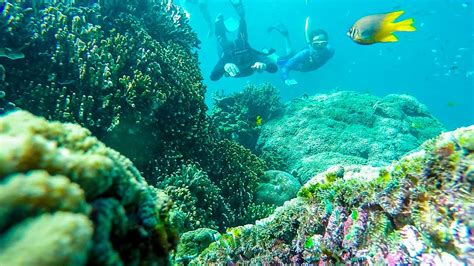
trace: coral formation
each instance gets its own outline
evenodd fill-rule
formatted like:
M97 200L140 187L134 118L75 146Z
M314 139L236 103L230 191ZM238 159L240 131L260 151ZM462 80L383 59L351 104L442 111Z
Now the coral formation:
M214 148L212 152L214 155L211 166L208 170L210 179L220 188L222 196L232 211L225 224L228 226L232 224L243 224L252 220L250 212L255 211L255 208L250 208L255 201L255 193L261 177L264 173L265 165L263 161L246 149L234 142L224 139L214 144Z
M231 228L192 261L192 265L241 263L260 264L285 263L331 265L337 264L412 265L417 264L434 265L472 265L474 256L472 241L474 202L472 170L474 166L474 125L446 133L424 143L418 151L405 156L387 167L353 166L335 167L312 178L298 193L298 197L277 208L272 215L253 224Z
M390 95L380 98L371 95L354 92L338 92L330 94L323 94L303 99L296 99L288 103L285 107L282 115L271 120L263 126L258 143L258 151L262 153L264 158L266 153L277 154L287 162L287 168L279 169L291 173L296 172L302 183L306 182L314 174L325 170L332 165L339 164L347 165L358 164L379 166L386 165L419 146L422 142L439 134L443 129L442 125L430 115L425 106L421 104L412 97L407 95Z
M216 229L226 222L226 215L232 214L230 208L222 196L221 189L209 179L206 173L199 169L197 165L190 164L188 165L183 165L181 169L176 173L165 178L155 186L161 188L170 196L174 203L174 207L170 214L171 220L180 233L196 229L202 227L212 228Z
M233 206L230 213L222 211L231 218L205 223L212 227L231 223L240 224L243 218L241 213L234 215L233 209L242 209L244 204L251 203L256 186L241 184L241 178L249 176L248 182L253 184L257 177L245 168L256 169L261 168L260 163L245 150L226 143L219 143L210 129L204 101L205 88L199 68L196 49L200 41L187 23L187 18L172 1L144 0L102 0L95 4L85 1L21 1L2 2L0 17L0 47L5 47L4 51L21 53L25 57L14 60L0 56L4 79L0 84L0 91L5 92L5 96L0 98L0 112L4 112L4 102L50 119L77 123L89 129L98 139L130 158L152 185L179 174L184 165L195 165L210 178L208 196L217 197L216 191L224 192L219 180L226 180L233 187L240 187L237 191L243 192L221 207ZM194 229L198 220L203 217L215 217L216 209L210 201L204 203L194 200L195 204L183 199L197 199L202 190L195 187L186 187L170 183L176 190L169 189L172 198L183 204L175 208L175 222L181 221L183 228ZM242 154L226 158L232 162L214 159L227 150ZM244 162L246 167L228 168L227 164L238 164ZM208 181L204 179L200 180L200 186ZM177 219L185 216L193 219ZM217 165L217 160L224 165Z
M17 111L0 118L0 192L0 265L58 265L109 264L118 265L150 262L154 264L167 261L167 255L176 244L175 230L168 221L168 214L171 207L171 202L165 193L149 185L130 161L115 151L108 148L91 135L90 131L77 125L46 121L23 111Z
M211 123L215 129L217 134L220 139L227 139L236 141L254 152L256 143L260 133L261 126L277 114L281 109L282 105L279 100L279 94L275 87L267 83L258 86L252 85L247 85L243 91L227 96L222 93L215 96L214 106L211 113Z
M220 234L216 231L211 229L205 228L201 228L196 230L187 232L181 235L179 244L175 253L173 261L177 264L182 264L186 265L192 259L196 257L206 248L213 242L219 238Z
M9 102L5 99L6 94L5 92L0 90L0 115L1 115L7 112L15 109L15 105L13 103Z
M257 188L256 197L256 203L265 203L277 206L283 205L284 202L294 198L299 190L301 185L297 179L291 175L287 173L281 171L275 170L268 170L263 175Z
M29 1L3 2L4 9L0 18L1 37L0 46L24 53L24 59L1 61L6 73L4 82L0 83L0 90L6 91L6 99L21 108L50 119L77 123L91 130L95 136L129 156L144 171L149 172L166 168L161 166L174 163L178 158L191 156L188 147L206 135L205 106L203 99L205 90L194 49L199 42L177 7L158 1L101 1L103 5L70 5L61 1L49 1L33 6L35 13L31 10ZM129 144L137 143L135 136L140 134L147 137L140 139L139 149L128 149L118 145L127 137ZM152 157L158 159L153 165L149 162ZM150 128L154 129L150 135Z
M53 213L45 213L39 216L26 219L13 226L5 233L0 233L0 265L85 265L87 261L93 232L93 225L86 215L75 213L58 211Z

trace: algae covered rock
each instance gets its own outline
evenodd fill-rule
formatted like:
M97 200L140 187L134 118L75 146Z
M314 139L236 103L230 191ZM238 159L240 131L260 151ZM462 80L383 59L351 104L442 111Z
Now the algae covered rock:
M284 202L291 199L295 197L301 186L298 180L290 174L282 171L270 170L265 172L257 188L256 197L256 203L265 203L274 205L278 206L283 205Z
M180 241L177 247L176 253L174 255L174 262L181 264L185 264L199 255L203 250L209 246L209 244L217 240L221 236L217 231L207 228L201 228L196 230L187 232L180 236Z
M304 99L296 99L288 103L284 109L283 115L270 121L263 126L258 143L258 150L264 153L277 154L286 160L288 165L286 169L279 169L289 172L296 171L303 183L316 173L323 171L335 164L349 165L354 164L367 164L375 166L386 165L419 146L422 142L439 134L444 129L439 121L432 117L425 106L421 104L413 97L406 95L391 95L381 98L367 94L343 91L330 94L318 95Z
M157 264L167 262L167 254L176 245L176 236L167 219L171 203L167 195L149 185L130 161L115 151L108 148L91 135L90 131L74 124L62 124L58 122L49 122L23 111L17 111L0 118L0 218L0 265L83 265L87 264L114 265L141 263Z
M253 224L231 228L190 263L196 265L213 263L222 264L242 263L257 264L302 264L306 263L324 265L350 264L389 265L433 264L438 265L473 265L472 233L473 228L472 217L474 210L473 176L474 158L474 125L446 133L424 143L418 151L405 156L387 167L351 166L336 167L318 174L302 187L297 198L287 202L270 216Z

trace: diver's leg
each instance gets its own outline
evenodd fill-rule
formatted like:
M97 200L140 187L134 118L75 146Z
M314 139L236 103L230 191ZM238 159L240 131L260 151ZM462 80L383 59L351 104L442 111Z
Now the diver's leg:
M245 42L249 41L248 40L248 36L247 27L245 19L241 17L240 21L239 22L239 27L238 32L240 40L241 39Z
M269 27L267 31L270 32L274 30L275 30L280 33L283 37L285 41L286 55L289 55L293 53L293 51L288 31L286 27L283 23L279 22L277 22L277 23L270 27Z
M205 21L209 28L209 31L208 36L212 35L213 33L213 27L211 17L209 12L208 7L207 1L199 1L199 7Z
M244 8L242 2L242 0L230 0L231 3L234 7L238 15L242 18L246 17L245 16L245 13Z
M222 14L218 14L214 24L215 29L214 30L216 36L218 52L218 55L221 56L223 52L227 51L230 47L232 44L228 41L226 31L227 33L227 30L224 23L224 18Z

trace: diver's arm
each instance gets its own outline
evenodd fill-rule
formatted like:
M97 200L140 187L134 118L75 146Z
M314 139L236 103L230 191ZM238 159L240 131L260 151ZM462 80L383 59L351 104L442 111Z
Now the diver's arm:
M289 72L295 69L300 64L308 57L310 52L309 49L304 49L289 59L281 69L281 75L284 80L288 79L289 75Z
M224 69L225 63L225 61L221 59L220 59L213 69L211 74L210 78L212 81L216 81L220 79L224 75L225 71Z
M259 60L258 62L264 63L266 65L264 70L270 73L274 73L277 72L278 68L277 64L273 62L266 56L259 56Z
M276 64L272 62L270 62L266 63L267 67L266 66L266 71L270 73L274 73L277 72L278 68Z

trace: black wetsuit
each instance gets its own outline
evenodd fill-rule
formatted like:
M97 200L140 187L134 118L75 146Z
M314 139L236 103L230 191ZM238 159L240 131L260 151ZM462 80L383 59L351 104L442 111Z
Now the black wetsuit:
M248 40L247 29L245 20L241 17L239 24L238 36L235 41L228 41L226 34L226 30L223 19L217 20L215 27L215 32L220 50L220 58L213 70L210 78L214 81L219 80L225 73L224 66L228 63L234 63L239 69L239 73L234 77L244 77L252 75L256 70L251 67L257 62L266 63L266 69L264 70L270 73L275 73L278 69L277 65L267 58L268 54L256 50L250 47Z

